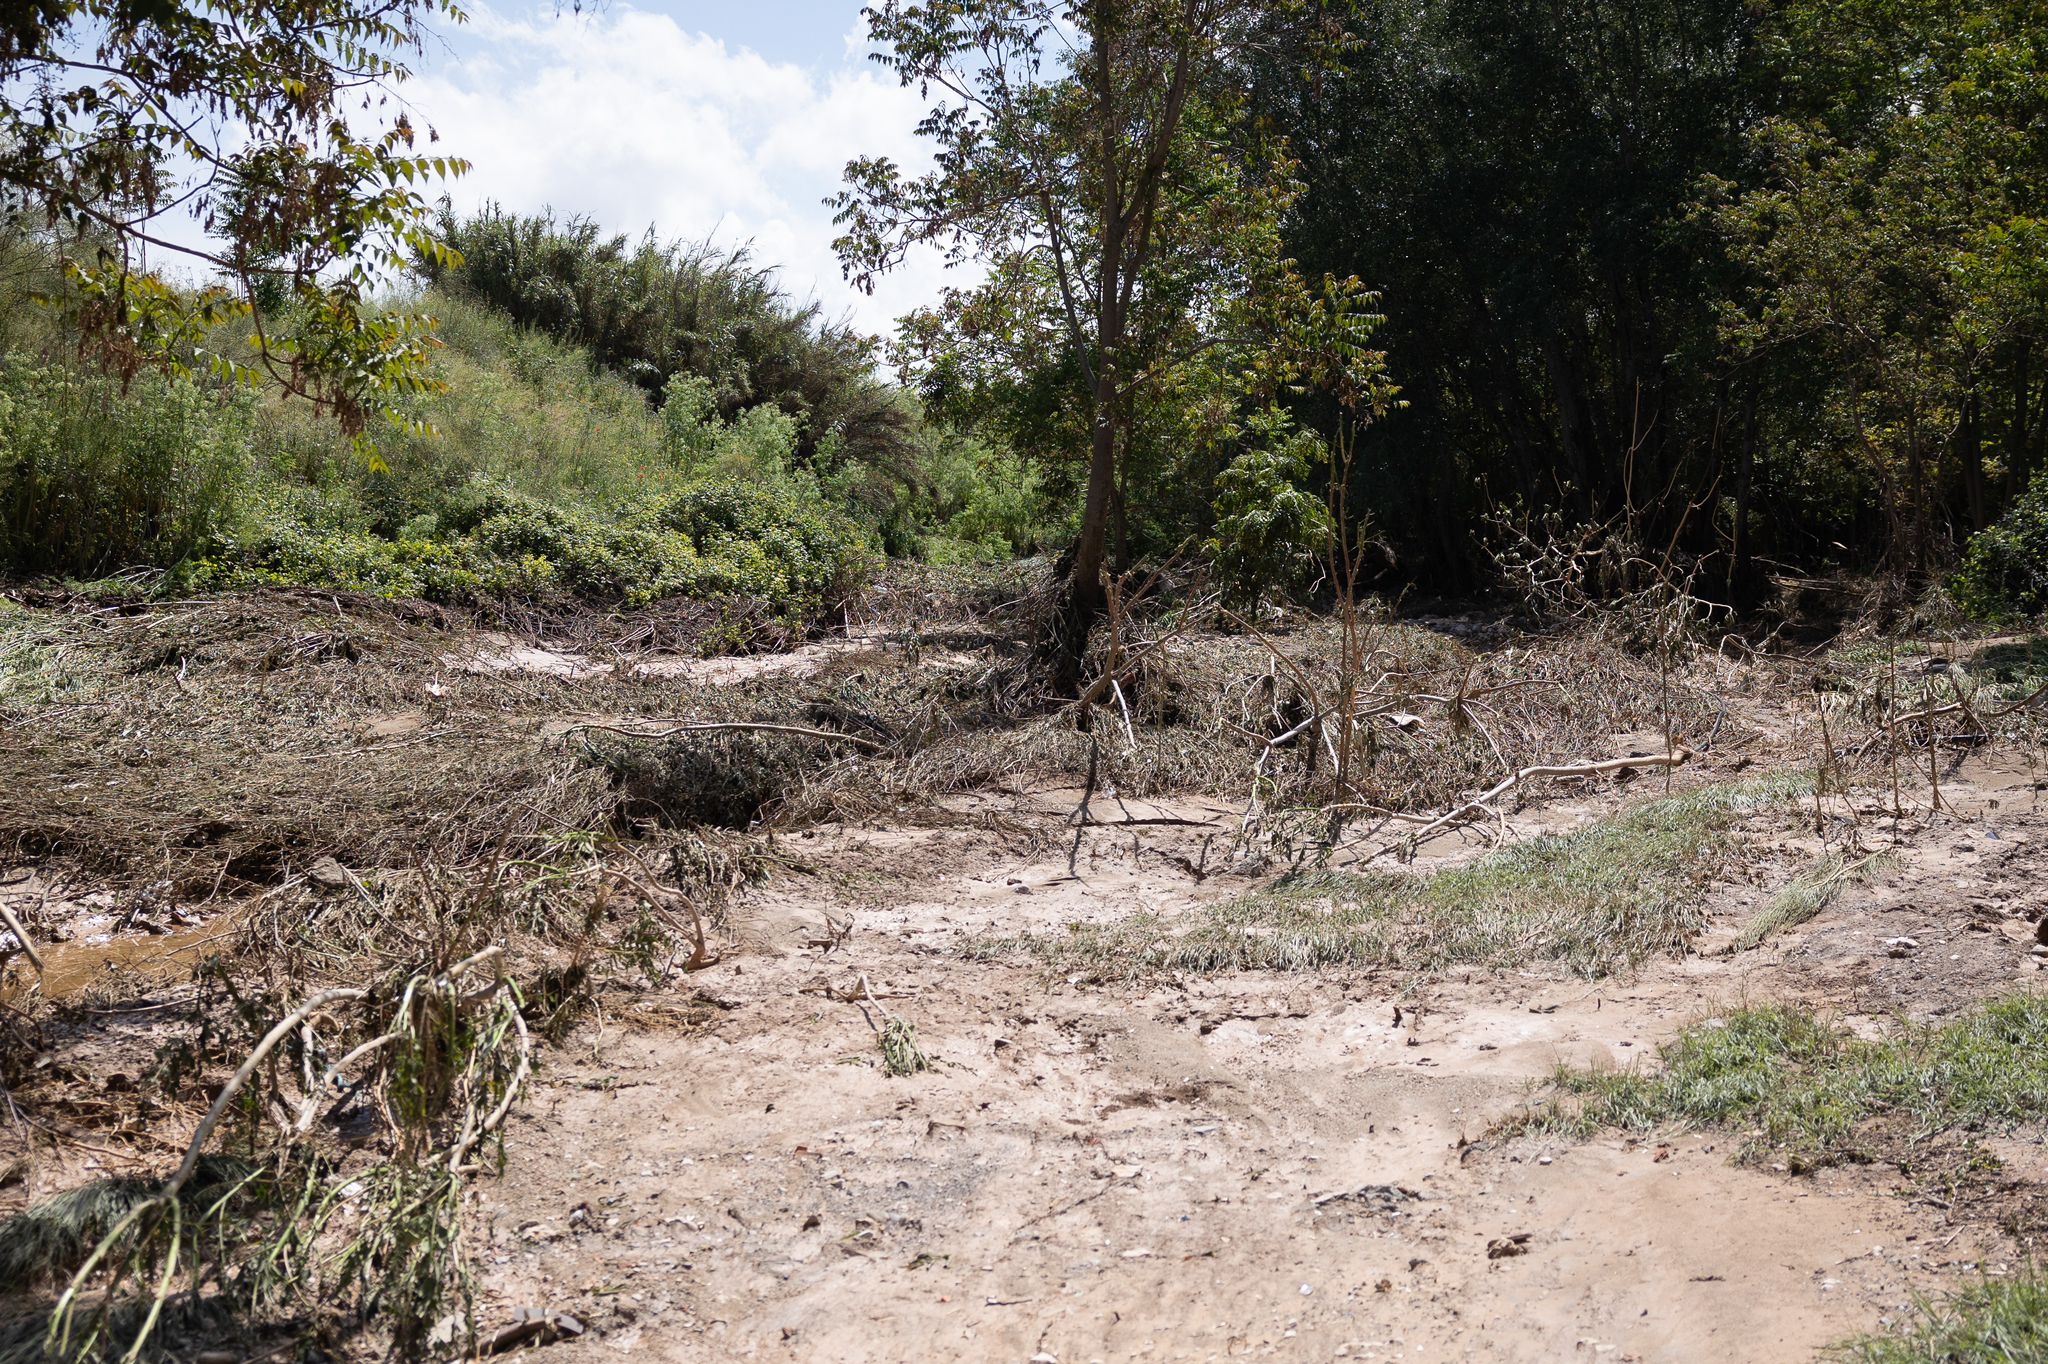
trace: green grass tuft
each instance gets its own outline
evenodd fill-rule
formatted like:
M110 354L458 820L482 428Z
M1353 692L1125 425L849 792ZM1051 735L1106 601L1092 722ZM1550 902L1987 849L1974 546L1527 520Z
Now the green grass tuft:
M1835 1347L1827 1357L1850 1364L2048 1364L2048 1285L2036 1277L2005 1281L1988 1281L1957 1293L1942 1303L1922 1303L1917 1321L1896 1334L1866 1336Z
M1741 1010L1691 1028L1660 1050L1658 1067L1623 1071L1563 1069L1554 1077L1558 1096L1530 1125L1580 1134L1608 1128L1640 1132L1674 1124L1740 1128L1753 1135L1743 1154L1788 1150L1804 1165L1865 1156L1867 1125L1879 1119L1899 1119L1921 1139L1947 1133L2012 1127L2038 1119L2048 1101L2048 997L2015 996L1997 1000L1939 1028L1909 1027L1887 1040L1863 1042L1805 1011L1773 1006Z

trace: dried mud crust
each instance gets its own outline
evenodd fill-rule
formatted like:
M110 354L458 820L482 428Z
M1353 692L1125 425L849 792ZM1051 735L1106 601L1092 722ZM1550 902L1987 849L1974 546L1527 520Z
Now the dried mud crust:
M812 874L784 878L741 910L745 951L696 978L697 1024L622 1020L571 1045L514 1134L507 1179L481 1196L488 1315L538 1304L578 1312L599 1329L550 1357L694 1360L1154 1359L1795 1360L1900 1316L1916 1296L2019 1263L2026 1241L2043 1162L2025 1133L1995 1150L2007 1172L1956 1204L1885 1163L1799 1174L1729 1159L1741 1134L1683 1132L1644 1142L1491 1136L1560 1061L1624 1065L1719 1006L1762 998L1929 1019L2032 976L2030 909L2048 815L2009 793L2006 772L1960 773L1946 791L1954 811L1903 849L1896 868L1762 949L1655 962L1632 977L1580 982L1541 972L1297 976L1254 973L1096 989L1065 981L1036 962L963 950L993 923L1053 926L1146 910L1170 917L1243 890L1246 882L1190 872L1213 803L1154 806L1191 824L1091 831L1074 853L1057 791L1013 796L1004 830L823 828L790 843ZM1810 851L1793 815L1754 880L1715 891L1708 938L1730 938ZM865 1012L909 1019L934 1069L905 1079L885 1076ZM1922 946L1896 956L1911 906Z
M644 845L664 823L783 824L728 836L781 870L735 908L722 963L665 993L600 995L599 1019L552 1050L510 1142L506 1179L473 1191L487 1330L528 1308L568 1311L597 1329L543 1357L576 1359L1796 1359L2030 1249L2048 1165L2027 1132L1982 1143L1995 1161L1931 1202L1925 1180L1882 1163L1805 1175L1729 1164L1729 1133L1576 1144L1496 1135L1560 1061L1625 1064L1725 1004L1784 1000L1845 1012L1860 1031L1940 1017L1988 993L2030 983L2044 819L2032 771L1977 762L1944 776L1949 809L1930 829L1908 819L1895 863L1757 951L1730 951L1764 900L1821 855L1823 839L1796 809L1747 814L1722 831L1747 864L1719 867L1696 953L1594 983L1537 967L1420 975L1398 959L1373 972L1085 975L1017 942L1136 921L1175 928L1266 883L1228 869L1252 755L1297 703L1253 640L1207 636L1178 643L1129 689L1135 730L1008 708L1004 648L984 634L833 640L754 660L649 656L628 639L491 635L376 608L261 597L169 606L133 616L31 616L0 634L0 883L47 946L46 1019L15 1091L61 1135L18 1164L0 1132L0 1213L109 1171L154 1171L181 1149L197 1115L144 1100L154 1059L184 1026L193 959L260 910L286 925L308 897L359 898L358 874L399 881L425 856L549 855L563 833L602 830ZM1584 639L1491 649L1395 628L1419 714L1379 735L1370 781L1390 809L1439 811L1526 762L1663 753L1651 666ZM1448 867L1543 833L1570 833L1656 800L1810 764L1815 726L1785 696L1810 668L1699 657L1674 699L1676 737L1707 750L1679 773L1527 791L1423 847L1413 870ZM594 728L666 726L672 719L801 722L867 737L885 756L745 735L682 745L587 746ZM890 1079L877 1042L886 1013L911 1025L931 1071ZM1385 867L1398 825L1356 830L1334 865ZM1483 680L1499 688L1466 729L1443 698ZM1093 830L1067 824L1101 750ZM1882 843L1885 811L1866 791L1856 820ZM1286 647L1322 648L1311 622Z
M2038 977L2031 951L2038 924L2048 913L2048 790L2037 789L2031 773L1987 772L1944 793L1952 813L1898 856L1896 869L1844 896L1839 908L1785 945L1781 968L1785 993L1871 1020L1904 1016L1920 1021L1944 1019L1966 1009L1994 984L2030 984Z

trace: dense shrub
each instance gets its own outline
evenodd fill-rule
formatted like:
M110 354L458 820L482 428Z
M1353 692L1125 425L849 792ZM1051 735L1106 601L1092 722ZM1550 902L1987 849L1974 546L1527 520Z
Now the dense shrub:
M14 344L0 359L0 573L90 580L131 568L162 569L164 591L310 586L450 602L568 602L637 606L677 596L744 607L712 616L796 626L843 598L867 574L879 544L914 554L955 515L969 535L1008 538L989 528L1022 523L1022 506L957 457L967 441L919 430L919 453L943 457L945 479L903 476L846 457L838 436L801 453L806 420L774 403L727 408L719 381L689 372L671 375L660 401L577 345L543 335L470 298L430 293L442 340L434 365L442 389L408 400L417 431L379 434L382 468L365 461L329 417L298 401L141 373L125 380L82 362L57 313L31 309L0 276L0 335ZM241 344L231 329L212 341L222 351Z
M872 567L873 555L858 529L820 504L761 487L712 481L663 497L603 509L547 504L502 489L486 490L446 520L391 539L288 500L280 502L182 568L180 584L194 590L283 585L329 587L389 596L451 601L570 598L636 606L672 596L752 599L790 623L807 619L856 588Z
M1057 526L1047 514L1046 491L1038 467L1002 447L971 440L954 439L943 442L933 462L935 499L945 516L920 543L926 558L943 563L1005 560L1037 552L1071 538L1073 528Z
M728 420L765 404L779 409L800 426L800 455L808 465L829 441L848 459L898 469L911 454L914 420L897 398L872 372L872 342L849 326L826 319L819 303L794 303L745 251L608 234L587 218L522 215L489 206L470 218L445 211L437 229L460 257L418 261L420 274L444 291L480 301L526 327L587 349L603 365L656 397L679 377L700 379L717 415Z
M27 572L95 576L134 566L179 563L230 517L244 481L250 410L248 403L216 401L187 382L145 373L129 381L15 353L0 358L0 562Z
M410 413L430 429L417 434L378 432L386 469L374 470L356 455L331 421L300 404L267 403L258 414L254 443L258 461L274 479L289 486L312 485L330 499L356 504L376 530L393 537L416 516L441 513L448 502L468 497L479 482L554 503L594 502L646 494L678 481L663 452L662 422L639 389L592 364L586 352L522 329L484 307L453 297L430 296L424 305L436 316L441 342L433 368L445 391L413 401Z
M1305 488L1315 466L1327 460L1327 453L1318 437L1269 422L1255 425L1251 433L1257 441L1217 475L1214 532L1206 544L1221 579L1237 600L1256 601L1269 591L1302 587L1316 576L1332 533L1332 521L1323 499Z
M2048 613L2048 470L2037 476L1997 524L1973 536L1950 588L1958 604L1971 616L1992 621Z

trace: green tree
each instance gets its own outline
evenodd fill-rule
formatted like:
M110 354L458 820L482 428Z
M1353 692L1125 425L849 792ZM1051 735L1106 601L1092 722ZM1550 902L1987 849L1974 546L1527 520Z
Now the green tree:
M1917 579L1930 572L1939 523L1949 514L1980 531L2038 461L2048 396L2037 361L2048 333L2048 57L2042 47L2040 6L2023 0L1806 0L1783 11L1776 31L1786 105L1751 133L1764 173L1751 183L1711 182L1707 209L1746 275L1724 305L1724 335L1736 363L1765 370L1796 367L1806 382L1793 392L1809 411L1808 459L1840 459L1877 490L1885 527L1883 553Z
M1203 241L1218 243L1259 216L1246 210L1247 186L1218 137L1237 113L1225 95L1231 62L1276 6L1233 0L887 0L866 10L871 36L901 80L936 98L919 129L940 148L933 172L908 179L886 158L855 160L837 204L844 233L837 243L848 277L864 288L922 244L986 266L988 286L950 298L944 313L912 320L912 338L953 365L1007 371L1015 394L1034 399L1049 431L1061 430L1057 399L1075 382L1084 391L1088 455L1079 526L1064 591L1045 649L1055 687L1076 688L1089 633L1102 607L1109 536L1137 413L1177 366L1214 344L1230 299L1245 292L1241 273L1204 256ZM945 345L947 333L981 343L963 348ZM1282 264L1276 248L1264 258L1269 269Z
M1566 507L1574 520L1607 519L1630 503L1657 504L1659 543L1716 475L1716 431L1731 424L1713 361L1722 254L1712 231L1690 220L1689 207L1704 172L1738 177L1747 161L1742 134L1761 97L1754 40L1760 8L1743 0L1381 0L1348 22L1356 35L1313 81L1299 75L1330 50L1326 36L1289 19L1270 20L1271 41L1250 45L1242 74L1257 114L1272 123L1300 158L1303 192L1288 216L1286 246L1308 274L1360 275L1382 294L1389 321L1382 337L1412 405L1361 444L1357 504L1374 509L1408 564L1446 586L1468 585L1480 560L1470 533L1491 501Z
M368 447L367 419L378 411L402 422L401 399L430 387L425 366L432 322L419 312L380 308L371 301L386 279L417 255L444 252L428 229L423 184L465 170L464 162L425 150L414 124L388 99L435 17L461 20L453 0L32 0L0 21L0 185L11 211L35 216L64 262L83 332L100 355L125 374L150 363L248 381L263 379L316 404ZM180 288L143 266L148 252L206 267L215 279L198 289ZM237 319L247 319L251 350L229 354L211 348ZM194 221L204 238L198 244L174 230L180 215Z
M1276 305L1301 291L1280 239L1280 223L1293 194L1292 165L1270 141L1243 138L1239 121L1206 99L1189 110L1192 131L1171 162L1156 216L1155 245L1132 293L1118 375L1119 438L1108 512L1106 560L1120 571L1134 554L1178 545L1208 519L1205 490L1234 449L1252 352L1274 341ZM1041 465L1054 496L1073 496L1090 474L1093 383L1066 326L1064 300L1047 260L1022 255L1006 260L975 288L947 290L938 303L904 318L892 355L905 377L944 420L997 437Z

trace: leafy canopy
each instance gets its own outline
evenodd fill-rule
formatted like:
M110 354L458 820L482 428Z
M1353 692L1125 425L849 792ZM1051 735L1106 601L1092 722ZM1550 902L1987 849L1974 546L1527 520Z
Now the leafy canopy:
M1239 70L1277 23L1309 24L1331 54L1344 48L1339 6L1218 0L888 2L866 11L881 60L932 102L920 130L940 148L932 171L910 178L884 157L852 161L838 205L843 234L837 243L848 277L864 287L920 246L984 267L985 279L904 320L895 357L935 412L1000 436L1043 462L1061 485L1084 483L1064 647L1078 648L1098 581L1105 534L1113 528L1120 559L1148 528L1169 542L1208 514L1199 497L1241 432L1239 408L1269 406L1282 386L1269 371L1312 297L1283 248L1282 225L1299 192L1285 142L1248 114ZM1298 459L1265 466L1264 483L1308 466Z
M124 374L151 363L242 382L267 380L331 413L368 450L367 419L380 412L404 424L400 400L431 387L425 365L432 323L424 314L373 305L376 288L417 254L446 258L428 228L423 186L466 170L466 162L430 151L392 96L434 18L463 19L453 0L33 0L0 23L0 184L9 209L38 220L61 255L73 287L64 293L90 346ZM144 266L149 251L204 268L212 278L196 290L180 288ZM215 338L245 334L249 349L217 349ZM180 217L199 229L198 242L177 230Z

